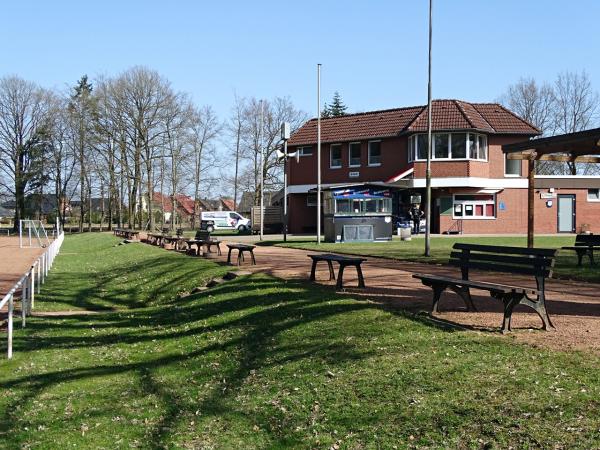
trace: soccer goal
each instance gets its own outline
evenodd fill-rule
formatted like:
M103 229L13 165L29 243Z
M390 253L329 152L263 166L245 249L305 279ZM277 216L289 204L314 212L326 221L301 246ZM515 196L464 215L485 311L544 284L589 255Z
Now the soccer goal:
M39 247L43 248L47 247L50 243L46 230L40 220L32 220L26 219L19 221L19 240L20 248L26 248Z

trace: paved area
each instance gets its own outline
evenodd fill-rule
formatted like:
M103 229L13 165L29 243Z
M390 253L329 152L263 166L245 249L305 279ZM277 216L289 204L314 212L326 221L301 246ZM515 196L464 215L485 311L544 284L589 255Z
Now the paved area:
M43 253L44 248L19 248L19 238L14 236L9 237L3 236L0 239L0 299L4 296L30 267L37 257Z

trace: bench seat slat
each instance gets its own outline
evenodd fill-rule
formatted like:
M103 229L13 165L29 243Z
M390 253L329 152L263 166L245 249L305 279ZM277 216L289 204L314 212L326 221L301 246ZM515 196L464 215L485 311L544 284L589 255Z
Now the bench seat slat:
M537 295L539 293L536 289L488 282L469 280L463 280L460 278L432 275L433 274L427 274L415 273L412 277L426 281L438 282L451 284L459 286L469 287L477 289L506 293L524 293L533 295Z

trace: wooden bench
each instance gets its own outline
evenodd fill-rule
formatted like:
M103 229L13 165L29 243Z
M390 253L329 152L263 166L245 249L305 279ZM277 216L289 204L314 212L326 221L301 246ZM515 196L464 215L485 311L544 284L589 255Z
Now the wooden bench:
M244 259L245 260L244 256L244 252L250 253L252 265L256 265L255 257L253 251L255 247L254 245L244 244L226 244L229 250L228 253L227 264L231 264L231 256L232 250L238 250L238 254L237 263L238 267Z
M574 246L563 246L562 249L575 251L577 253L578 261L578 267L582 266L582 261L584 256L587 255L590 261L590 265L594 265L594 250L600 250L600 235L592 235L580 234L576 236Z
M546 311L545 298L545 279L551 276L557 250L553 249L524 248L456 243L450 256L449 264L461 268L461 277L459 278L429 274L413 274L413 277L421 280L423 284L432 288L433 292L432 313L437 312L441 294L447 288L457 293L464 301L468 310L476 311L470 293L470 288L488 291L491 297L501 300L504 305L504 315L502 327L502 333L510 331L512 312L516 305L523 304L535 310L543 321L543 329L554 328ZM529 275L535 278L536 288L471 280L469 276L470 269L477 269L510 274Z
M364 289L365 285L361 267L362 262L366 261L366 258L344 256L332 254L316 254L314 255L308 255L312 260L312 265L310 279L311 281L315 281L315 275L317 263L320 261L326 261L329 269L329 280L335 279L335 276L333 268L333 262L337 262L339 265L336 288L341 290L343 286L343 275L345 267L350 266L355 266L358 274L358 287Z
M221 241L216 239L211 238L209 231L203 230L198 230L195 235L194 239L184 240L188 247L188 249L192 249L195 244L197 247L196 255L199 256L202 252L202 247L205 247L208 253L212 253L212 248L214 245L217 249L217 253L220 257L222 254L220 246Z
M163 245L166 249L166 245L167 245L171 244L173 249L178 251L180 247L183 242L185 242L185 239L181 237L175 236L163 236L162 241L163 241Z
M162 234L152 233L148 233L147 236L147 242L153 245L161 246L164 237Z

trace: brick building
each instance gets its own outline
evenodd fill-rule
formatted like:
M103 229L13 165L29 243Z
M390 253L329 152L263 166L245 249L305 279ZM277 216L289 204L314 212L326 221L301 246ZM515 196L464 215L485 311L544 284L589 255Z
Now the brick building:
M501 145L527 140L540 134L539 130L499 104L491 103L472 103L456 100L435 100L432 109L433 128L432 165L432 233L526 233L527 229L527 193L526 162L506 159ZM427 106L417 106L353 114L321 120L321 162L323 187L371 182L384 183L394 189L393 214L401 217L410 205L412 195L420 195L424 206L427 135ZM570 176L559 178L547 176L543 188L536 191L536 233L576 232L587 229L600 233L600 193L598 189L586 189L584 178L570 184ZM289 228L292 233L313 232L316 228L316 194L308 192L317 186L317 119L310 119L288 141L289 152L300 150L299 162L292 161L288 166L289 186Z

